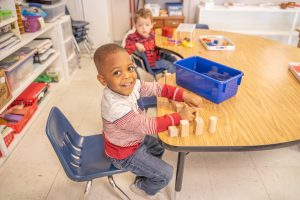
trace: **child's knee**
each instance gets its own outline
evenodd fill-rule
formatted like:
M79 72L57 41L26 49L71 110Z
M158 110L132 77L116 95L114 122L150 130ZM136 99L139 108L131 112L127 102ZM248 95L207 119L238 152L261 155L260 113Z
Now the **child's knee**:
M168 164L165 168L164 172L164 176L166 184L168 184L172 178L173 174L173 166L172 166Z

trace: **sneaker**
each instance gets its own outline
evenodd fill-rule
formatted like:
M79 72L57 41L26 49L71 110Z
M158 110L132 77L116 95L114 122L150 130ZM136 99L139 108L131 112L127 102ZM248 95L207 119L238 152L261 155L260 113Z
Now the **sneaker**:
M137 187L136 184L131 184L130 187L131 190L136 194L146 199L153 200L157 199L156 198L156 195L150 195L148 194L143 190Z

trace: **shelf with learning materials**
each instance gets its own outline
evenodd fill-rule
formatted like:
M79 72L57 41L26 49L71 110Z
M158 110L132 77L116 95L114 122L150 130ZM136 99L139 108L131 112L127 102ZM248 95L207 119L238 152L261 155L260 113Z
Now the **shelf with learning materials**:
M33 70L31 74L23 81L21 83L18 88L12 91L12 96L8 103L7 103L0 109L1 113L13 102L35 79L47 69L54 64L58 66L60 62L61 64L60 57L61 53L60 52L56 46L56 52L50 56L47 60L42 63L36 63L32 65ZM51 95L54 95L54 92L59 85L59 84L51 84L50 91L49 93L42 103L38 105L38 109L37 110L32 117L28 122L20 133L15 134L14 132L14 136L11 144L7 147L4 141L4 139L2 135L0 135L0 148L2 156L0 158L0 167L11 154L17 145L28 131L28 130L37 118L41 109L43 109L43 106L46 105L45 102ZM51 36L51 34L55 34L55 30L50 30L50 32L42 36ZM53 85L57 86L53 88Z
M285 9L285 10L279 8L279 6L269 7L250 6L236 7L229 7L229 8L219 5L212 7L203 7L199 5L197 9L198 9L198 16L197 23L204 24L209 24L210 29L223 31L234 32L259 36L280 41L280 42L296 46L298 39L298 34L295 27L300 26L300 20L298 16L300 9L298 8Z
M50 90L48 95L47 96L39 105L39 107L32 117L28 122L20 133L16 134L14 134L14 139L7 149L7 147L6 146L4 142L2 137L0 137L0 149L2 153L2 157L0 157L0 168L2 165L6 160L12 153L15 149L19 143L23 138L32 126L34 123L37 118L38 120L39 115L41 114L43 109L52 98L55 94L55 92L58 88L58 85L60 85L56 83L52 83L49 89Z
M26 46L36 39L47 38L51 39L52 43L52 48L56 51L44 61L40 64L32 64L33 60L25 67L31 69L30 73L26 74L20 78L19 74L17 75L19 81L17 85L12 85L8 80L8 82L11 87L11 97L5 99L7 103L1 105L0 109L1 113L6 110L15 99L42 73L49 69L57 73L61 80L66 79L70 77L68 64L72 64L72 68L77 65L77 60L71 59L76 57L75 51L73 48L73 39L71 25L71 21L69 16L61 16L57 20L50 23L46 23L40 30L32 33L25 33L19 36L20 42L8 49L0 53L0 62L23 47ZM58 83L52 83L50 89L50 91L46 98L38 106L37 110L21 132L17 134L13 133L13 139L8 148L4 140L4 136L0 133L0 166L2 165L25 135L38 117L46 102L54 95L54 91L61 85ZM1 20L0 26L15 23L14 31L18 31L17 18L13 17L6 20ZM11 10L15 9L14 1L6 0L0 0L1 6L4 1L5 8ZM18 61L20 69L25 69L22 60ZM17 69L12 67L12 71ZM74 62L70 62L70 60L74 60ZM26 59L27 57L22 58Z
M20 87L14 91L12 93L12 97L10 101L4 106L0 109L0 113L2 113L17 97L33 82L36 78L37 77L44 71L58 58L59 54L60 53L54 53L46 62L42 64L33 64L37 66L33 67L36 68L30 76L24 81Z
M153 14L154 29L166 27L176 28L182 23L184 23L185 18L183 15L183 5L184 1L182 0L164 0L158 1L148 0L144 0L143 5L149 5L150 9L154 15ZM167 15L161 15L161 12L163 8L165 14L168 13ZM169 10L168 8L169 5Z
M2 27L12 23L16 21L17 21L17 17L12 17L3 21L0 21L0 27Z
M5 51L6 52L1 52L0 59L1 60L2 60L11 54L27 44L33 40L37 38L45 33L51 29L56 25L55 21L54 23L46 23L45 27L44 27L38 31L33 33L25 33L20 37L21 41L11 48Z

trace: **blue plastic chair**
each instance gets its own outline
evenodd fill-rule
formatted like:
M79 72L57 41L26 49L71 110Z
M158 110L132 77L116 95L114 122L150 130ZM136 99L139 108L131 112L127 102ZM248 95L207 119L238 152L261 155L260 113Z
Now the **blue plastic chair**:
M141 67L144 70L149 73L153 76L155 80L157 79L156 75L157 75L164 72L166 70L164 69L153 69L151 68L146 56L146 54L144 52L136 51L132 54L131 55L132 61L134 62L137 67Z
M147 109L153 107L157 107L157 97L155 96L150 96L148 97L142 97L141 99L141 103L143 107L143 108Z
M77 133L64 115L57 107L53 107L48 117L46 128L46 133L61 163L66 174L71 180L79 182L87 181L86 187L83 195L86 197L90 190L93 179L107 176L110 184L120 197L125 197L125 199L130 199L116 184L113 178L113 175L125 172L114 167L104 154L103 138L100 134L88 136L82 136Z
M153 107L157 107L157 97L155 96L151 96L147 97L141 97L140 100L141 107L147 110L149 108ZM135 69L137 76L137 78L141 80L140 76L137 70L136 71L136 67Z
M209 26L206 24L196 24L196 29L209 29Z

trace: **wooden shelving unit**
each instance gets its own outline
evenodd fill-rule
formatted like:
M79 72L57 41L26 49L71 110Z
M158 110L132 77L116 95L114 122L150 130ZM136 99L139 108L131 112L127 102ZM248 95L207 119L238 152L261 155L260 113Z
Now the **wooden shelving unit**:
M53 43L53 47L55 50L57 52L50 56L46 61L41 64L33 64L33 71L21 84L16 90L12 91L12 97L9 102L0 108L0 112L3 112L25 89L42 73L51 66L56 68L60 72L62 79L66 79L70 76L69 69L69 63L70 59L75 57L69 48L65 46L66 42L72 41L72 31L70 26L70 31L66 32L66 24L70 23L70 17L66 16L62 17L51 23L46 23L44 27L38 31L31 33L25 33L21 35L20 34L18 26L18 20L16 12L15 2L11 0L0 0L1 6L6 9L13 10L14 14L12 18L0 22L0 27L2 27L9 24L14 23L14 31L21 41L14 46L7 50L1 52L0 57L0 61L4 59L22 47L26 45L32 41L37 38L51 38ZM41 103L38 109L34 115L19 134L14 134L14 139L9 147L6 146L2 134L0 134L0 150L2 154L2 157L0 157L0 167L5 161L11 154L17 145L22 139L26 133L29 127L34 123L34 119L38 117L40 110L42 110L45 103ZM50 93L44 101L48 100L49 96L54 95L52 91L61 84L57 83L54 88L51 83ZM67 56L67 53L71 55Z

